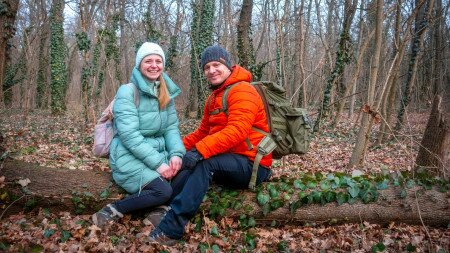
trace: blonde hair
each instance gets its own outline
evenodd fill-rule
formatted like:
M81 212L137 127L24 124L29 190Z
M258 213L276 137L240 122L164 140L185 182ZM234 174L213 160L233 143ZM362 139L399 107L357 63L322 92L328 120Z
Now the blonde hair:
M164 109L166 106L170 101L169 93L167 87L166 83L161 74L159 78L160 83L158 95L158 98L160 109Z

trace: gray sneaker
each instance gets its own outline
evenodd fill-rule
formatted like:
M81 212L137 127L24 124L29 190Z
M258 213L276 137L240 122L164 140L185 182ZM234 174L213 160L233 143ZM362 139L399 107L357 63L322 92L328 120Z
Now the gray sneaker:
M92 215L92 217L93 223L99 227L102 227L111 221L116 221L123 217L123 214L118 211L113 204L109 204L96 213Z
M169 210L170 210L170 207L169 206L161 205L163 206L159 206L152 210L146 217L143 222L147 225L150 223L156 228Z
M174 246L177 242L177 240L169 237L158 227L156 227L150 234L148 237L148 241L152 244L153 243L155 243L168 246Z

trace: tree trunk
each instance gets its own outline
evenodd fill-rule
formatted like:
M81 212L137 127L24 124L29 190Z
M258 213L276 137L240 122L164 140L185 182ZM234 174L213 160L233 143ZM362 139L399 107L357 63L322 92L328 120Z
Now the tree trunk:
M225 213L226 217L238 218L243 214L253 218L262 223L269 223L275 220L280 223L301 223L314 222L341 223L359 223L364 220L372 223L387 224L391 222L402 222L410 224L421 224L421 220L425 225L446 226L450 222L449 193L433 189L425 191L420 187L406 189L406 196L400 197L401 188L388 188L380 191L378 201L365 204L358 202L351 204L346 203L339 205L335 202L323 205L313 204L304 205L292 212L292 204L287 203L263 216L263 210L257 203L255 193L244 190L239 196L243 208L237 209L228 208ZM0 175L6 177L6 190L10 196L15 195L21 199L9 205L7 210L3 210L3 214L9 215L24 210L36 210L40 208L48 208L51 212L62 211L70 211L76 213L91 214L103 206L123 197L120 190L110 182L111 177L109 172L73 170L61 168L46 168L18 161L6 161ZM19 179L28 179L32 182L22 188L17 183ZM206 201L201 206L207 213L210 209L211 202ZM294 203L296 199L293 194L290 203Z
M330 106L332 102L332 89L335 88L340 93L341 97L345 97L345 87L341 85L342 76L345 70L346 65L350 62L351 44L350 31L350 27L352 23L356 9L357 1L346 0L345 3L344 12L343 29L340 35L339 43L339 47L336 53L336 63L327 81L327 84L323 94L322 105L319 109L319 114L314 126L314 131L317 132L320 128L321 122L325 119L330 115ZM344 99L340 103L345 103Z
M395 128L397 131L402 129L404 121L406 111L408 107L411 100L411 95L414 84L416 77L418 65L421 56L421 52L423 47L423 43L425 32L428 27L428 22L429 16L434 4L434 0L426 0L427 4L424 4L419 11L416 19L415 28L415 33L412 41L411 52L406 81L404 87L399 110L397 116L397 122Z
M3 89L5 76L6 66L9 57L8 54L8 40L14 36L15 30L14 25L19 4L19 0L0 0L0 4L4 10L0 15L0 35L1 33L0 40L0 108L4 108L5 104L4 103Z
M65 62L66 54L66 48L64 40L64 28L63 30L64 16L63 12L64 8L64 1L60 0L53 0L52 3L50 18L51 28L51 44L50 55L51 77L51 107L53 115L63 114L66 110L65 98L67 85L67 71Z
M382 26L384 18L383 7L384 9L384 0L376 0L376 17L375 40L373 59L371 63L372 67L370 74L369 87L368 92L367 103L368 111L374 110L375 104L375 86L377 85L378 71L379 67L381 50L382 38ZM358 134L355 146L352 153L348 166L350 168L364 164L364 157L367 151L368 144L373 122L373 115L368 113L364 113L362 117L362 122Z
M242 6L240 14L239 21L237 25L237 36L238 44L237 42L239 60L239 64L244 67L251 70L253 65L255 64L255 60L252 40L251 27L251 22L253 7L253 0L243 0Z
M444 101L440 95L437 95L434 99L429 119L423 136L418 154L416 160L417 170L425 170L443 178L448 178L450 175L450 130L449 117L450 113L449 100Z

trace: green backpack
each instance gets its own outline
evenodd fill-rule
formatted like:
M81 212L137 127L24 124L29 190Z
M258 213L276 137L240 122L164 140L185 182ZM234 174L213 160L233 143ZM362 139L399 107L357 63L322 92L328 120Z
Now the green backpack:
M257 145L258 152L254 162L252 177L248 188L254 189L255 185L257 168L262 157L272 152L272 158L279 159L285 155L292 154L305 154L309 148L311 129L310 123L305 109L292 107L286 97L285 91L283 87L275 83L267 81L261 81L257 82L251 82L261 96L266 112L269 128L269 133L257 128L253 127L253 129L267 136ZM227 99L230 89L237 83L227 87L222 98L222 111L228 116L228 106ZM251 147L247 138L247 140L250 149Z

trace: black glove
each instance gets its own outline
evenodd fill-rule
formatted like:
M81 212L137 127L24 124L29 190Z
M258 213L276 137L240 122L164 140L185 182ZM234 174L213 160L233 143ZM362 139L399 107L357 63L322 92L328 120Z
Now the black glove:
M194 148L192 149L186 153L182 160L182 169L184 169L188 170L193 169L198 162L203 159L202 155Z

